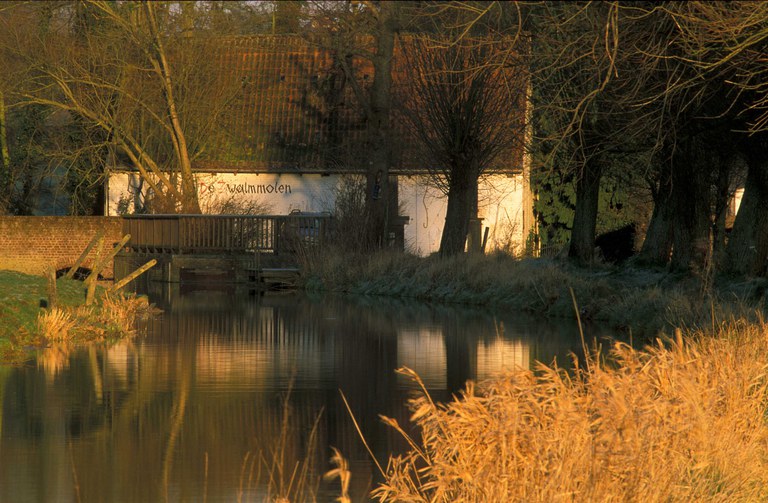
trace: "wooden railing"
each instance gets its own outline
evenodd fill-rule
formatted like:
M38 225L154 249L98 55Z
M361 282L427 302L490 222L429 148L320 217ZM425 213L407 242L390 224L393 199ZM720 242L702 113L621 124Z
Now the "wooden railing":
M323 245L328 239L331 217L325 214L311 215L268 215L131 215L123 217L123 234L130 234L131 238L127 246L127 251L154 253L197 253L214 254L253 253L257 252L279 254L294 253L306 247Z

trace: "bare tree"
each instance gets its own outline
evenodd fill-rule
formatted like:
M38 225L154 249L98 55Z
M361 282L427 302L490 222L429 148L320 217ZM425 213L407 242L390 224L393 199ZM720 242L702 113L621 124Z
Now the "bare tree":
M357 156L350 162L363 162L366 170L366 209L364 218L369 231L368 248L379 248L388 245L390 222L397 212L396 202L390 193L390 167L392 163L391 111L392 107L392 63L394 55L395 35L400 30L403 14L403 5L393 1L372 2L361 2L341 3L313 2L315 31L311 35L313 42L330 50L344 74L345 82L352 87L366 126L366 139L358 148ZM373 69L372 79L366 81L354 62L361 59L367 61Z
M189 23L180 22L179 17L190 14L188 8L172 9L170 4L157 2L117 3L94 0L82 3L58 3L49 30L15 53L29 68L21 93L24 103L40 105L63 112L78 120L85 129L102 131L101 135L88 135L96 143L81 145L78 150L114 148L117 161L123 159L138 170L153 192L158 211L200 212L192 164L193 156L205 147L205 137L217 123L217 116L231 91L222 81L215 56L217 48L209 38L188 36ZM71 21L83 11L87 11L87 24L81 25ZM44 7L33 4L30 13L35 16ZM31 34L16 34L20 38Z
M714 2L693 2L686 4L672 4L665 10L678 26L680 40L685 44L687 64L706 76L708 80L717 79L728 93L723 107L731 121L728 138L731 148L735 148L747 163L747 174L742 201L727 248L723 266L727 272L739 274L765 275L768 255L768 164L765 160L768 153L768 94L764 85L766 74L764 55L768 47L768 6L762 3L736 2L725 4Z
M526 75L511 58L504 67L488 66L490 54L506 48L511 41L500 40L493 44L465 38L447 46L425 38L403 38L401 43L405 66L398 71L407 77L399 90L400 113L408 134L420 143L421 163L428 168L434 182L449 198L439 254L447 256L464 252L471 219L477 219L478 178L498 168L510 169L509 163L521 162L525 124L525 101Z

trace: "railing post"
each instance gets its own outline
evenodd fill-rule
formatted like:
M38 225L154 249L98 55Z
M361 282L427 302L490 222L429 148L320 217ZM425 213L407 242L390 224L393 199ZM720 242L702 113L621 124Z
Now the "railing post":
M281 223L276 216L268 220L271 224L271 237L273 253L278 256L280 252L280 236L278 235L278 231L281 226Z

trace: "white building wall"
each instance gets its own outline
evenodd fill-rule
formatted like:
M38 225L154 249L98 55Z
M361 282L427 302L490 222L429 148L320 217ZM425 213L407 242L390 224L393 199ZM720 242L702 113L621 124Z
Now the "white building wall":
M525 181L522 174L512 176L498 175L486 177L480 182L478 192L478 216L483 219L483 228L489 227L489 236L486 251L498 249L505 250L519 255L523 250L526 238L524 224Z
M423 177L408 177L400 176L398 182L398 192L401 214L410 218L409 223L405 227L405 245L407 250L418 255L425 256L438 251L446 213L447 201L443 193L438 189L430 186Z
M499 175L487 176L480 180L478 191L478 214L482 221L483 228L489 227L489 234L486 251L501 249L520 254L524 246L525 240L523 220L524 216L524 177L520 174L515 176ZM441 191L433 187L422 177L406 177L400 176L398 189L402 213L410 217L410 222L405 229L406 246L413 252L420 255L427 255L438 251L447 207L447 198Z
M255 209L264 214L287 214L294 210L306 212L332 212L342 175L288 174L219 173L221 174L197 174L200 203L204 213L219 213L227 205ZM489 237L486 250L505 249L516 253L521 250L525 240L523 232L523 213L524 191L523 176L493 175L481 180L479 186L479 215L483 220L483 227L489 227ZM447 200L440 190L430 186L425 178L400 176L398 183L401 213L411 219L405 227L406 250L424 256L438 251L445 218ZM136 173L114 172L110 177L107 189L107 215L117 215L140 211L147 195L147 187Z
M254 207L266 214L287 214L294 210L313 212L329 211L333 209L337 185L341 179L337 176L324 176L316 174L252 174L220 173L222 174L197 174L198 191L201 207L204 213L219 213L225 205L234 205L244 208ZM110 175L107 193L108 215L139 212L147 193L147 186L136 173L116 172Z

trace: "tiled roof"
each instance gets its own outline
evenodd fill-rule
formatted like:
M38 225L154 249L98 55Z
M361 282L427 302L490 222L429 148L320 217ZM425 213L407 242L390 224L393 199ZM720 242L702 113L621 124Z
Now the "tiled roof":
M192 165L199 170L274 171L317 172L364 172L366 125L363 112L350 85L343 85L343 72L335 65L331 52L313 45L299 36L285 35L266 35L222 39L218 53L223 69L241 85L225 114L225 127L206 142L205 148ZM393 158L392 173L409 174L427 171L416 155L417 147L393 117ZM371 85L374 71L370 62L362 58L354 58L351 65L365 90ZM522 148L511 148L503 157L504 167L511 171L519 170L522 160ZM406 77L399 65L402 61L401 51L396 46L393 76L393 86Z

